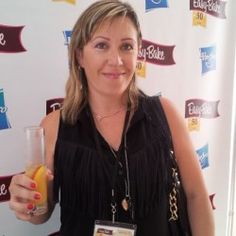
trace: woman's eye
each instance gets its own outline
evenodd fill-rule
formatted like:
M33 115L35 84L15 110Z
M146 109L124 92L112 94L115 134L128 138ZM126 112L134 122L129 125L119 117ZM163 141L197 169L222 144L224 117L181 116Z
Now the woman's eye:
M97 43L95 46L95 48L100 49L107 49L108 47L109 46L105 43Z
M121 48L123 49L121 50L125 50L128 51L133 50L133 46L130 44L127 43L123 44Z

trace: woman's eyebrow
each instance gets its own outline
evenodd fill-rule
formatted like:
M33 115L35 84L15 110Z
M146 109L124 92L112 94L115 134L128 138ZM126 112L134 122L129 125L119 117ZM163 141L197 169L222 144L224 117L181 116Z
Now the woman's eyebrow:
M108 41L110 41L110 38L103 36L97 36L91 39L93 40L90 41L94 41L98 39L104 39Z

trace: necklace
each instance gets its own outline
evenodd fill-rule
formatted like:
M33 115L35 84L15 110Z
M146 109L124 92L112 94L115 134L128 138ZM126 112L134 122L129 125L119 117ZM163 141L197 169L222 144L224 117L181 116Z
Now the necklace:
M92 112L96 119L97 120L100 122L104 119L112 117L118 114L126 109L124 106L123 108L121 108L113 113L106 115L101 115L97 113L93 112Z
M127 149L127 131L129 126L130 120L130 115L131 109L129 103L127 108L120 109L112 114L108 115L108 117L117 114L123 110L124 110L128 111L126 113L122 137L123 135L123 146L125 161L125 166L124 171L126 171L126 174L124 175L125 187L125 195L123 199L120 204L125 211L128 211L132 219L134 219L134 217L135 211L132 203L130 182L129 167ZM122 169L122 164L119 160L119 156L116 156L116 154L110 145L109 145L111 152L115 158L116 162L116 165L114 171L113 170L111 174L112 174L111 178L108 179L108 183L110 184L111 190L111 197L112 197L110 205L111 207L111 211L112 221L115 222L115 218L117 210L116 208L117 206L116 192L117 190L115 187L116 180L118 172L117 173L119 165ZM101 163L105 164L104 153L104 152L102 148L101 143L98 137L98 132L96 132L96 127L92 115L93 113L95 118L95 114L90 110L89 109L90 114L90 118L94 129L94 135L96 146L98 152Z

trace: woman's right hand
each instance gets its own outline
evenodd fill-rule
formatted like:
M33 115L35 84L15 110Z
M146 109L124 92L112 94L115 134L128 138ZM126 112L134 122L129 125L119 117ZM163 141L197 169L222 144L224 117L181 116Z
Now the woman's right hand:
M41 197L40 193L36 191L37 186L36 182L24 174L21 174L13 176L9 187L10 197L9 206L14 212L17 218L26 221L30 221L33 215L32 213L35 207L36 206L32 203L36 200L39 200Z
M13 176L9 187L10 197L9 206L14 212L17 218L22 220L29 221L34 224L39 224L45 222L50 216L56 204L53 200L53 178L54 178L52 170L53 170L54 154L55 145L57 137L60 115L60 109L50 113L45 117L41 123L41 125L45 130L45 141L46 161L46 165L48 168L47 172L48 186L48 210L45 214L38 216L33 216L33 211L35 207L32 203L33 202L41 197L40 193L36 191L37 187L36 182L24 174L20 174Z

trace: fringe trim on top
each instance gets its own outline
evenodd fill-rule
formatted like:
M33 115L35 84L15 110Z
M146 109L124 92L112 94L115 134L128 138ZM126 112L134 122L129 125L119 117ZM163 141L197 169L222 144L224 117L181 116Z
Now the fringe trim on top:
M104 170L104 165L101 164L97 151L91 148L62 140L58 138L56 145L54 160L54 200L58 202L60 193L60 203L63 211L70 212L70 215L81 215L102 219L109 219L110 215L110 201L111 195L110 186L108 186L107 171ZM143 135L141 140L145 137L144 144L139 151L132 153L129 150L129 131L127 135L128 147L128 158L130 170L131 192L131 196L134 202L134 206L136 217L142 218L147 215L160 204L163 196L167 196L168 180L169 152L169 137L166 128L166 124L163 124L163 114L160 115L161 111L157 108L159 100L155 101L155 106L153 106L154 100L149 103L149 99L143 99L146 106L145 111L147 120L141 123L143 126L140 134ZM137 127L137 125L129 128Z
M103 219L110 215L110 192L107 180L103 171L102 171L97 153L86 148L73 145L63 142L64 147L60 149L61 145L58 139L57 146L57 152L55 155L54 192L55 200L58 200L59 188L61 192L61 206L67 210L72 212L76 211L83 215L88 215L92 217ZM140 218L144 217L160 203L160 196L163 196L163 192L166 184L167 174L165 171L165 165L166 153L161 149L161 145L158 140L155 140L137 153L128 155L129 157L131 188L131 193L135 208L136 216Z
M165 161L166 156L164 152L158 148L154 148L151 146L160 146L159 142L155 141L146 147L145 149L134 155L130 159L130 163L131 195L134 200L136 217L141 218L145 217L161 203L161 197L165 191L166 182L167 176L164 166L166 166Z
M100 217L104 218L107 212L107 206L111 205L108 198L111 196L107 193L104 182L104 178L98 175L98 171L102 171L98 160L97 153L93 150L66 142L58 140L56 145L57 145L55 156L54 183L54 200L59 201L59 191L61 196L60 203L61 207L72 212L77 212L81 215L87 215L93 217Z

